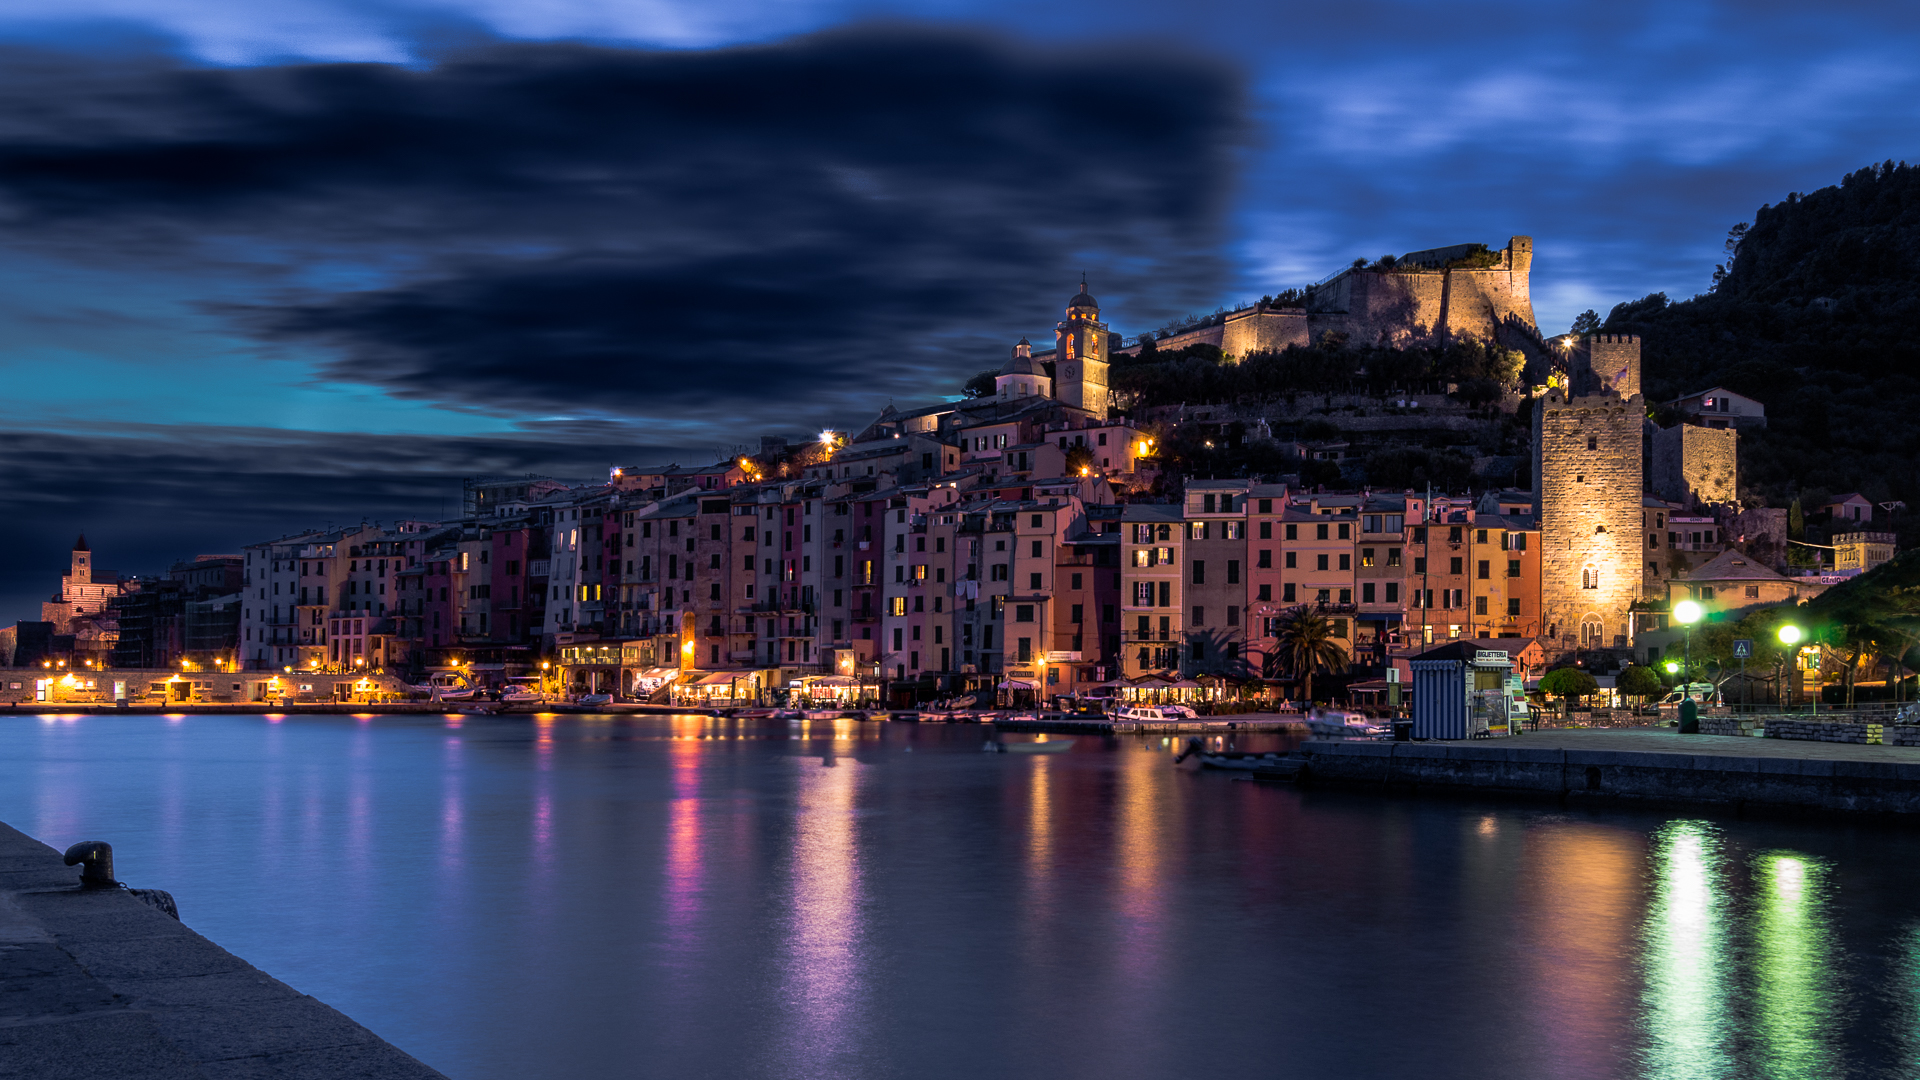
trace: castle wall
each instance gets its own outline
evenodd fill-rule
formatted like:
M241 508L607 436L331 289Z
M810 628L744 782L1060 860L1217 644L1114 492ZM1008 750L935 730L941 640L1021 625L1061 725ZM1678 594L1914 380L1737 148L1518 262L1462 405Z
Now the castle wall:
M1267 308L1257 306L1250 311L1229 317L1219 329L1221 334L1218 344L1224 354L1239 358L1263 351L1278 352L1291 345L1306 346L1311 343L1308 315L1303 308Z
M1653 438L1652 479L1655 495L1688 506L1735 502L1737 493L1737 429L1714 429L1683 423L1674 427L1655 431Z
M1359 269L1347 271L1315 289L1309 321L1310 338L1329 330L1345 333L1353 344L1407 345L1449 336L1495 340L1503 321L1514 315L1531 325L1535 320L1530 297L1531 238L1515 236L1501 253L1501 264L1487 269L1429 269L1418 266L1419 256L1445 254L1453 249L1408 255L1404 268L1382 271Z
M1535 473L1542 523L1542 617L1549 635L1548 651L1565 651L1582 645L1582 626L1598 622L1599 632L1583 639L1587 647L1614 647L1631 641L1629 606L1640 596L1643 532L1641 524L1643 398L1609 394L1569 397L1555 390L1538 400L1534 417Z

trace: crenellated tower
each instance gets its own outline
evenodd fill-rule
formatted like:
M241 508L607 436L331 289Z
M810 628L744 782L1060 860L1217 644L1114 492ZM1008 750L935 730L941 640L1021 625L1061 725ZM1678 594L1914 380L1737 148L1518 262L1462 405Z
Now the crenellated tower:
M1632 638L1630 605L1640 597L1642 550L1643 452L1644 399L1638 392L1637 341L1628 375L1604 381L1633 386L1631 394L1607 387L1588 394L1553 388L1536 402L1533 419L1533 462L1541 532L1542 645L1551 653L1629 646Z

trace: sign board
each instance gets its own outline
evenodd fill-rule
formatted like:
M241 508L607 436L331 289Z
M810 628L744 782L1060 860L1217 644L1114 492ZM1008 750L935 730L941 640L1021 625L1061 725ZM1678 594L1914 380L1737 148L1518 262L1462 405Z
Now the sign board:
M1046 662L1050 664L1075 663L1081 661L1082 655L1080 651L1049 651L1046 655Z
M1748 659L1753 655L1753 643L1751 639L1735 639L1732 643L1732 655L1738 659Z
M1397 684L1401 682L1400 673L1398 667L1389 666L1386 670L1386 681L1390 684Z
M1529 702L1526 697L1522 677L1518 675L1508 675L1504 681L1504 688L1509 700L1509 718L1527 718L1530 714Z
M1478 664L1486 664L1505 665L1510 664L1510 654L1503 650L1476 650L1474 662Z

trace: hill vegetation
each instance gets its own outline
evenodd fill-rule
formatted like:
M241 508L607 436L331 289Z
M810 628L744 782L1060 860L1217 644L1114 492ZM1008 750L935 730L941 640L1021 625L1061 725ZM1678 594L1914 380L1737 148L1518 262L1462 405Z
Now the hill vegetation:
M1752 224L1735 226L1727 240L1731 256L1707 293L1676 303L1660 292L1614 307L1600 329L1642 335L1644 380L1650 402L1663 402L1719 385L1765 403L1769 426L1764 432L1742 432L1741 481L1748 502L1777 506L1818 505L1829 495L1858 490L1875 501L1920 500L1920 323L1920 168L1889 162L1855 171L1839 184L1759 209Z

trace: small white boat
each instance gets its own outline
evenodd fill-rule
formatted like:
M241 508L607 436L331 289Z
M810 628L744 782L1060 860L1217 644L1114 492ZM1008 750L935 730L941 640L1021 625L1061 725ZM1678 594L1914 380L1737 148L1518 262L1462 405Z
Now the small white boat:
M511 685L502 691L499 700L505 704L540 704L546 701L545 695L523 687Z
M1180 722L1193 719L1195 715L1191 709L1176 705L1122 705L1108 712L1108 717L1116 722L1161 724Z
M1366 717L1358 713L1335 710L1315 710L1307 715L1305 723L1311 734L1320 737L1378 738L1390 734L1390 729L1374 723Z
M808 720L830 720L843 718L847 716L845 710L832 709L828 710L813 709L804 711L803 717Z
M578 698L575 703L580 706L592 708L602 707L611 703L612 695L605 693L586 694Z

